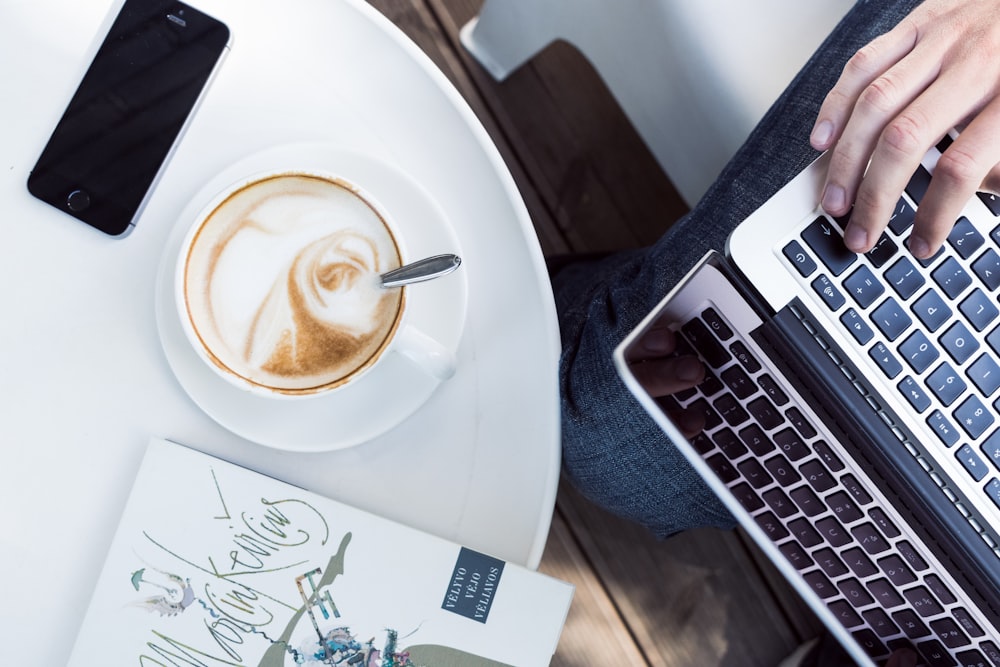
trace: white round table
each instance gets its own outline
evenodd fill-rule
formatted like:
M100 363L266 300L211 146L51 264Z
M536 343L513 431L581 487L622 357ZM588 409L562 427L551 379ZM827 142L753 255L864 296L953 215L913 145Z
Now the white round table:
M0 629L5 665L64 664L149 437L162 436L516 563L537 567L551 520L559 471L558 338L555 314L544 265L526 209L494 145L455 89L419 50L387 20L360 0L201 0L195 5L229 24L233 46L131 236L110 238L33 199L24 187L28 174L96 49L112 8L106 1L3 0L0 12L0 76L4 89L0 143L0 313L0 494L4 507L0 544L0 568L5 580ZM250 154L302 142L330 145L390 163L420 184L445 213L461 246L469 299L455 377L439 386L418 411L382 435L355 446L318 454L282 451L248 442L208 417L180 386L161 345L154 309L157 267L185 205L214 176Z

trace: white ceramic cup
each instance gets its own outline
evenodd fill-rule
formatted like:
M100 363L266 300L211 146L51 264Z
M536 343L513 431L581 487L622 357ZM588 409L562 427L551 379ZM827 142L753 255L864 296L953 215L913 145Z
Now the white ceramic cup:
M218 195L198 215L181 246L175 273L175 298L181 324L192 347L210 368L234 385L257 394L279 398L317 396L349 386L377 366L388 354L399 353L441 381L455 374L455 353L407 322L407 288L380 288L378 276L407 262L399 231L381 205L358 185L336 175L315 171L280 171L259 173L237 182Z

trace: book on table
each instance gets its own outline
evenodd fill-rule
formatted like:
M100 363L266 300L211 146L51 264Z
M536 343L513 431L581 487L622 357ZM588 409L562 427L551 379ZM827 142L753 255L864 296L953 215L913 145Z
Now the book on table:
M153 438L145 454L75 644L69 665L250 665L265 667L318 664L358 667L476 667L548 665L553 654L573 595L572 585L374 515L171 442Z

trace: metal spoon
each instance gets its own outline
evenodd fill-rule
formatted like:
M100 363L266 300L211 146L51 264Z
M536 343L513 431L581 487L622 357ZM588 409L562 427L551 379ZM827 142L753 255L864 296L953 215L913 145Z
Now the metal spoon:
M397 269L384 273L380 275L380 286L384 288L397 287L408 284L426 281L448 274L458 268L462 261L459 256L452 254L442 254L415 261Z

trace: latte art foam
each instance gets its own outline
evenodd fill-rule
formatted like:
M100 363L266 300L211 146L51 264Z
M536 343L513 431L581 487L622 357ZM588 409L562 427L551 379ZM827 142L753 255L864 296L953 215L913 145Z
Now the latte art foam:
M379 288L377 276L400 265L401 259L394 238L379 213L346 183L312 174L281 174L250 183L227 197L207 216L190 245L184 270L184 291L189 319L206 350L217 364L254 384L289 393L307 393L339 384L377 359L397 327L403 304L402 290Z

